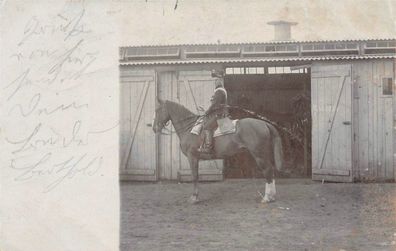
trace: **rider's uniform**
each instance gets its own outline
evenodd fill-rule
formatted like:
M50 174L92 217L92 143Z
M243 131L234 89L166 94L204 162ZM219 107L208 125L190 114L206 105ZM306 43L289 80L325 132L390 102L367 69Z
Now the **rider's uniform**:
M217 126L217 119L220 118L224 117L226 113L226 108L224 107L227 103L227 92L223 87L219 87L214 90L214 93L211 99L211 105L205 113L206 117L205 116L204 130L214 130Z

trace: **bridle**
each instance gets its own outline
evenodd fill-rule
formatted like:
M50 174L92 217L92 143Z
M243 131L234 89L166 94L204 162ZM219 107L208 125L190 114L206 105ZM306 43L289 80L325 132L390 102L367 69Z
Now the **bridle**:
M157 127L160 128L159 133L163 135L170 135L174 133L176 133L176 131L174 131L171 129L166 128L169 124L171 120L170 118L167 122L161 122L157 121ZM160 109L164 109L166 107L160 106L155 111L155 115L157 115ZM177 123L181 122L186 119L191 119L191 117L187 118L186 118L179 121L173 121L174 124ZM194 116L195 119L193 123L195 123L196 119L196 116ZM168 131L166 132L162 132L163 130ZM154 122L153 123L154 125Z

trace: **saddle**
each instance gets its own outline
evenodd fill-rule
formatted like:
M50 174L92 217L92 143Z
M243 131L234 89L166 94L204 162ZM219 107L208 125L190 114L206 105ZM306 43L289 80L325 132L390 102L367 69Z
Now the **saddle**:
M217 122L218 126L214 132L213 137L217 137L229 134L232 134L236 132L238 120L232 120L228 117L223 117L225 118L221 118L217 119ZM198 135L200 135L203 127L203 117L199 117L201 118L198 118L195 124L191 130L191 134Z

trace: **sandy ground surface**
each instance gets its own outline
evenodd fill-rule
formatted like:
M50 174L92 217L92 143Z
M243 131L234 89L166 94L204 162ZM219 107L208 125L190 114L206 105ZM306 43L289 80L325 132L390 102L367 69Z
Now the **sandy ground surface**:
M287 179L277 180L277 201L269 204L261 204L257 189L265 190L263 180L246 179L200 184L200 203L192 205L187 202L192 190L192 184L162 183L137 183L125 182L121 183L121 250L288 250L396 250L396 184L354 184L318 183L305 179Z

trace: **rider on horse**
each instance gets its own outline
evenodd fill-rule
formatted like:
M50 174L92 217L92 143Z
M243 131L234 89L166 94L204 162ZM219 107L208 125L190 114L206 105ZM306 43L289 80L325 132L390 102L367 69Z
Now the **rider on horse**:
M227 114L227 110L225 106L227 103L227 92L224 88L223 83L223 77L224 73L220 72L212 71L212 77L216 77L214 94L211 99L211 105L205 113L203 131L204 129L204 141L198 151L202 153L212 153L213 149L213 135L214 131L217 127L217 119L224 118Z

